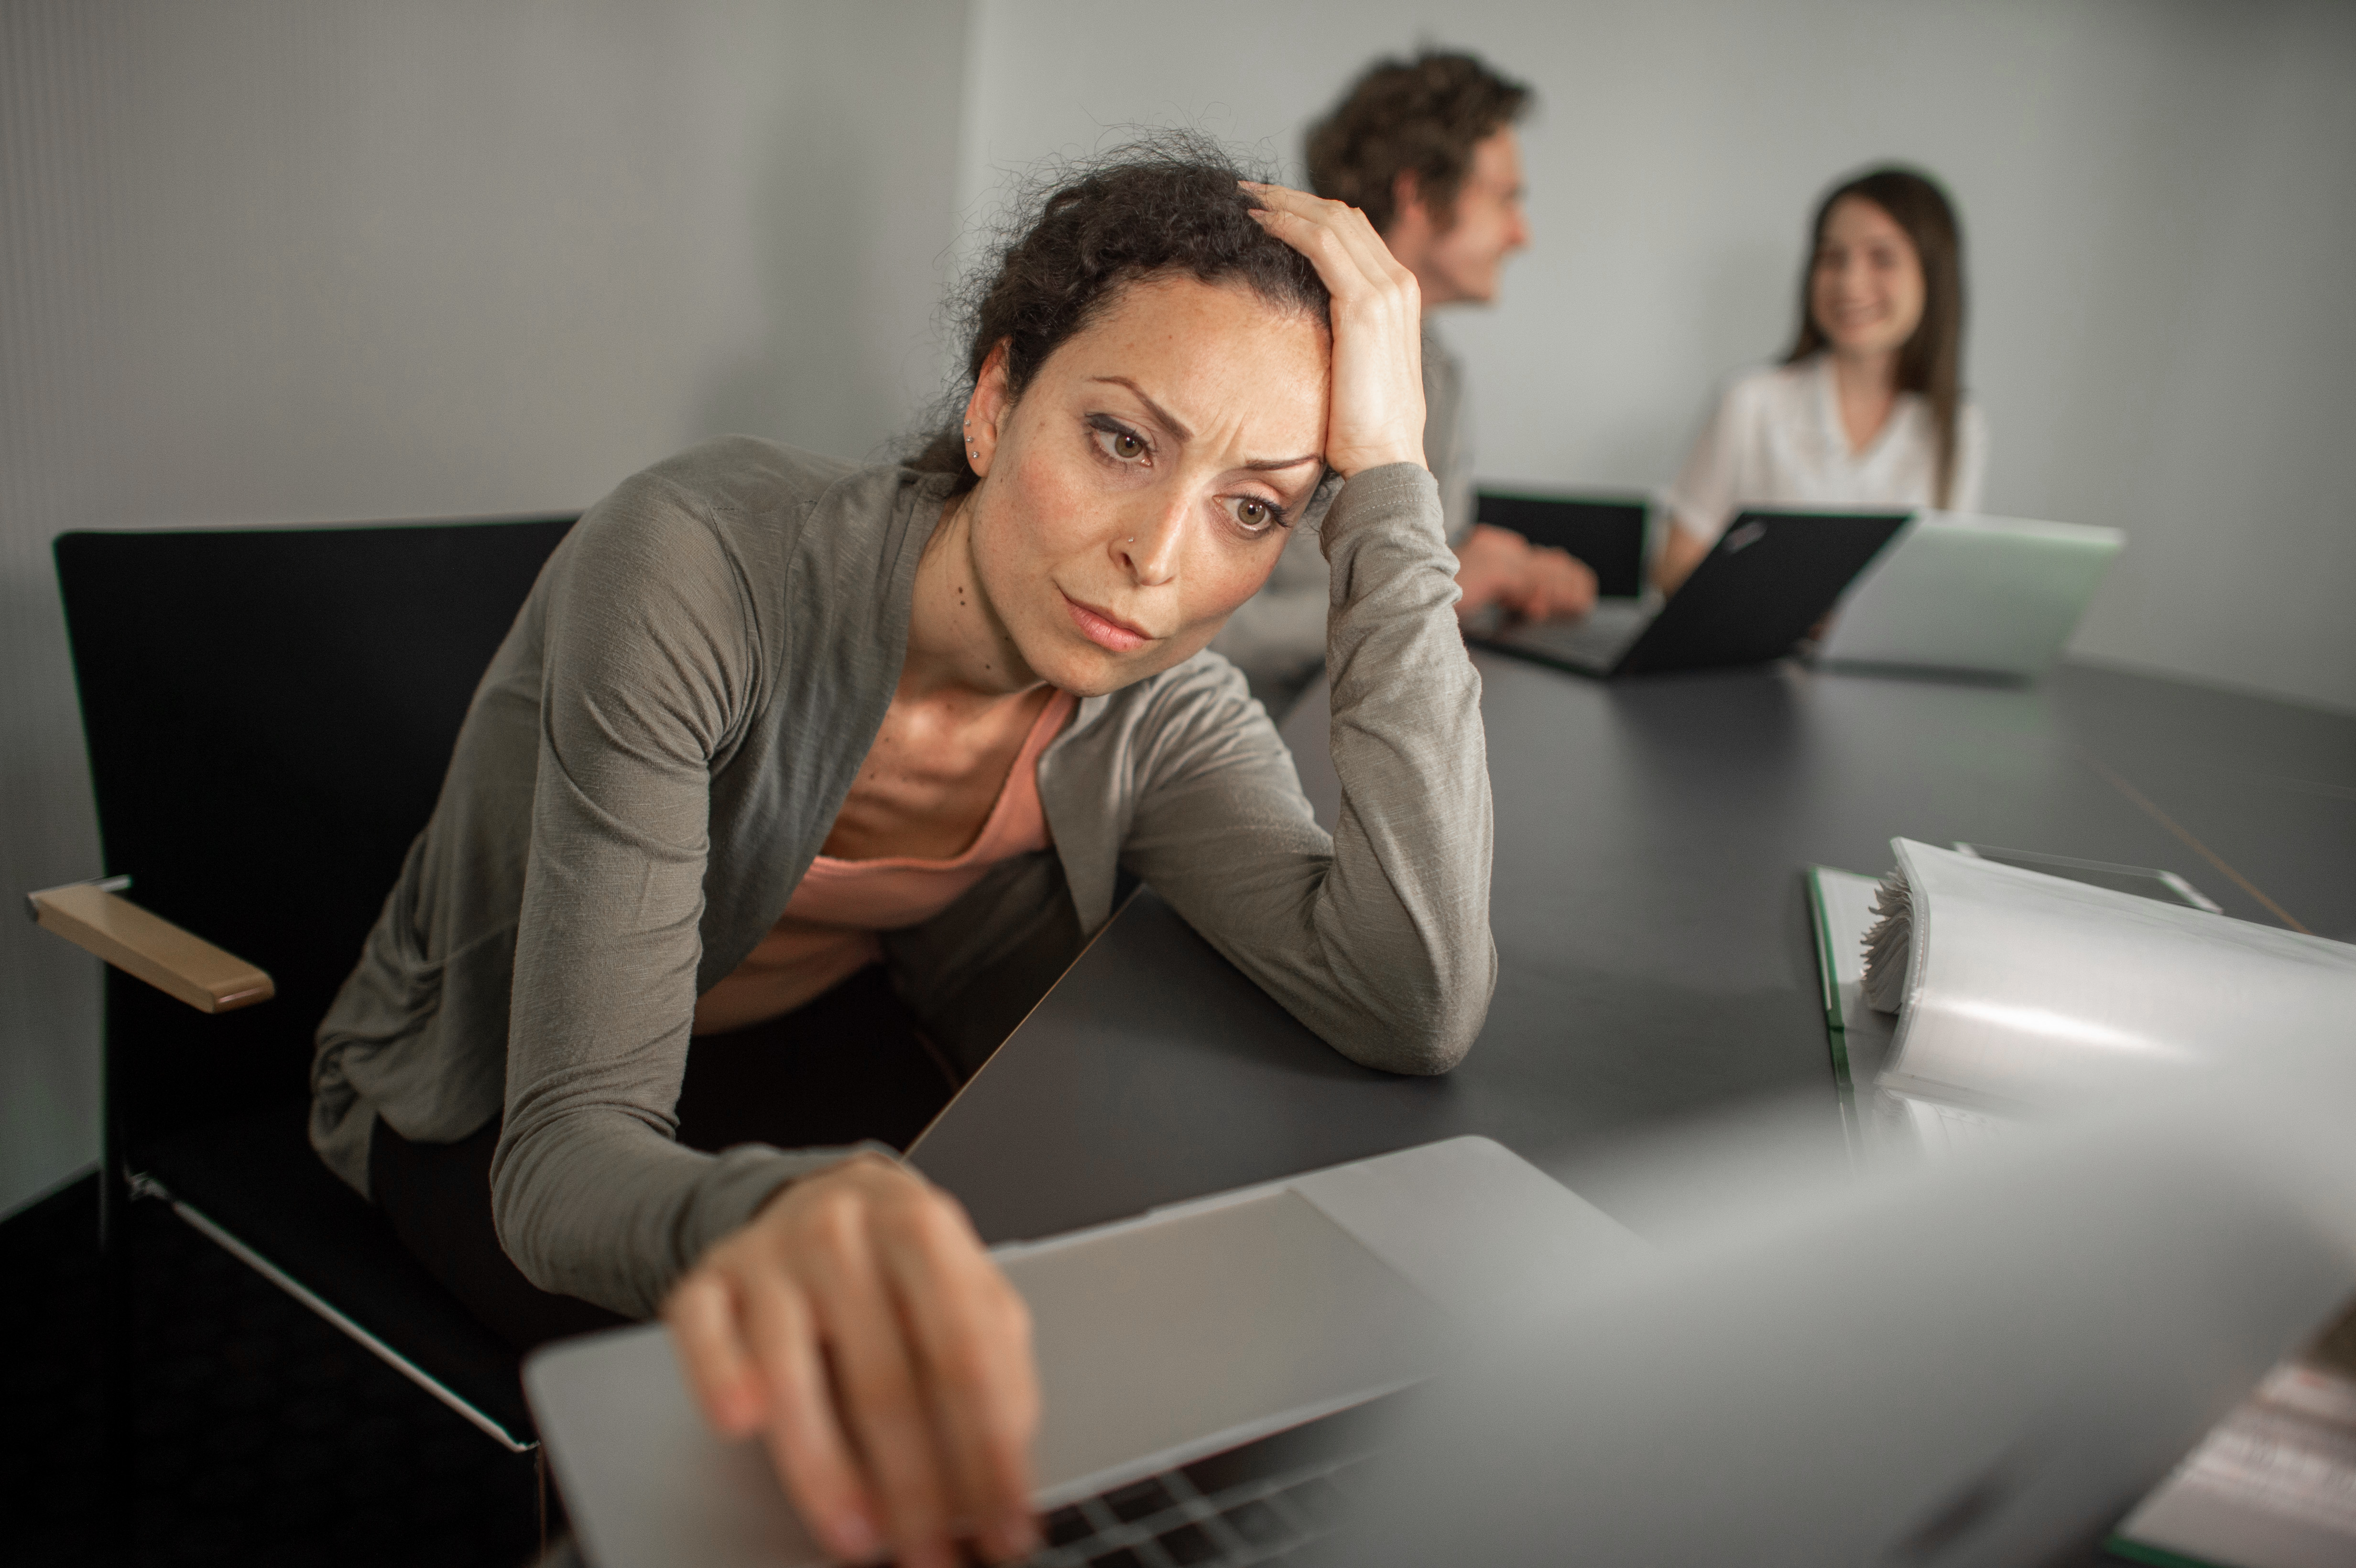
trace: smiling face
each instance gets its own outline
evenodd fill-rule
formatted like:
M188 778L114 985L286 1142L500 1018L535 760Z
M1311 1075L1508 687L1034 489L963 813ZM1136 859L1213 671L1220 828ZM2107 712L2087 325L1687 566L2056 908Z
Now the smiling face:
M1924 276L1917 249L1904 229L1878 203L1851 195L1837 201L1827 215L1811 271L1810 308L1818 328L1837 352L1854 355L1892 354L1905 346L1922 322L1925 299Z
M1323 321L1271 304L1245 287L1177 279L1129 284L1098 319L1055 349L1017 399L1009 400L1001 351L986 366L966 413L980 485L965 498L959 516L984 613L1031 676L1082 696L1108 692L1173 667L1205 646L1230 613L1261 587L1322 476L1331 348Z
M1412 175L1402 175L1396 217L1385 238L1398 259L1417 275L1426 308L1456 302L1494 303L1505 258L1529 243L1524 183L1516 133L1508 126L1474 144L1470 169L1442 225L1417 194Z

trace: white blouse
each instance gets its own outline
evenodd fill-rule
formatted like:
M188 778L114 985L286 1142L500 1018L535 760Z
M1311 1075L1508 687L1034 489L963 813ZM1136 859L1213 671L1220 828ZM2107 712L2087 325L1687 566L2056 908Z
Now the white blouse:
M1862 453L1852 453L1841 423L1833 369L1826 355L1819 354L1796 364L1762 368L1740 375L1730 383L1666 496L1676 524L1701 541L1714 541L1743 507L1872 506L1932 507L1937 449L1929 400L1918 393L1901 392L1882 429ZM1979 509L1987 447L1985 424L1977 407L1966 401L1958 409L1955 466L1948 510L1974 513Z

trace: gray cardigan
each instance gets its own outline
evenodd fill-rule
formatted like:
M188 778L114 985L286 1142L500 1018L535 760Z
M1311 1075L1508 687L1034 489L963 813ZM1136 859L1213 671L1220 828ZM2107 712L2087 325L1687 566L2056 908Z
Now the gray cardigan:
M629 479L581 519L549 560L471 701L436 807L317 1036L311 1137L331 1168L365 1192L369 1136L379 1116L414 1141L456 1141L505 1113L490 1194L501 1243L535 1285L643 1317L712 1242L742 1225L779 1185L840 1155L747 1146L713 1156L677 1145L674 1116L696 997L739 965L776 920L825 838L888 707L905 656L916 563L943 507L947 476L839 464L746 437L697 446ZM1109 916L1122 868L1147 880L1222 953L1346 1057L1390 1072L1438 1072L1458 1061L1483 1024L1496 969L1487 915L1493 830L1476 680L1450 613L1456 595L1433 478L1398 464L1344 485L1322 529L1332 569L1333 754L1345 796L1333 838L1314 823L1284 745L1233 667L1211 653L1080 707L1038 765L1053 848L1004 862L937 919L885 937L894 983L944 1046L977 1065Z
M1254 694L1280 717L1317 674L1325 660L1330 574L1314 528L1297 527L1264 587L1231 616L1211 646L1243 671ZM1475 525L1475 496L1471 472L1472 457L1464 432L1466 395L1462 366L1426 319L1422 335L1421 362L1427 416L1423 437L1427 464L1438 483L1448 543L1460 546Z

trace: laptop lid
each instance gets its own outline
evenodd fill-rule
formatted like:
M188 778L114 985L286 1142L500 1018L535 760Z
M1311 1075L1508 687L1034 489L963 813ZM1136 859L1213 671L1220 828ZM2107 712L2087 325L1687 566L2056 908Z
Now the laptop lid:
M2283 1353L2319 1327L2356 1285L2345 1102L2254 1084L2223 1111L2216 1087L2117 1117L2026 1129L2009 1143L1883 1180L1837 1185L1764 1179L1740 1206L1609 1279L1547 1326L1502 1339L1417 1396L1361 1490L1367 1506L1323 1561L1365 1565L1494 1563L1862 1564L1937 1568L2077 1562Z
M1482 490L1476 495L1476 521L1517 532L1536 545L1558 548L1588 565L1595 573L1600 596L1633 598L1643 594L1652 503L1642 495L1540 496Z
M1044 1509L1365 1401L1428 1376L1457 1321L1498 1321L1571 1293L1644 1250L1616 1223L1490 1139L1464 1136L1173 1207L1138 1219L993 1252L1032 1309L1044 1417L1034 1451L1039 1505ZM597 1567L783 1568L825 1561L792 1512L759 1442L726 1443L709 1429L682 1383L665 1329L651 1325L550 1345L527 1360L524 1382L585 1553Z
M1820 662L1939 668L2035 679L2055 662L2126 536L2115 528L1929 511L1922 515L1858 578L1843 601L1818 656Z
M1907 520L1906 513L1747 510L1734 519L1694 571L1622 656L1611 673L1616 676L1756 664L1781 657L1831 609L1842 592Z

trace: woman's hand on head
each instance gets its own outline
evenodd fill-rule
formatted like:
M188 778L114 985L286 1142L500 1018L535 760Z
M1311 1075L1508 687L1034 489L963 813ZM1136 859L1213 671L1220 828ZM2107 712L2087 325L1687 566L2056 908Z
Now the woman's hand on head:
M1347 477L1369 468L1403 462L1427 466L1423 441L1425 416L1420 359L1421 317L1419 289L1413 274L1398 262L1362 211L1342 203L1280 187L1245 182L1261 227L1310 259L1332 295L1333 359L1325 456L1326 464Z
M1029 1449L1039 1405L1027 1308L980 1244L960 1206L908 1168L879 1156L861 1155L786 1187L747 1225L712 1248L672 1292L663 1308L691 1387L714 1427L732 1437L761 1433L796 1508L830 1553L858 1563L890 1555L910 1568L948 1568L958 1560L955 1541L969 1541L993 1561L1020 1559L1038 1540L1029 1507Z

